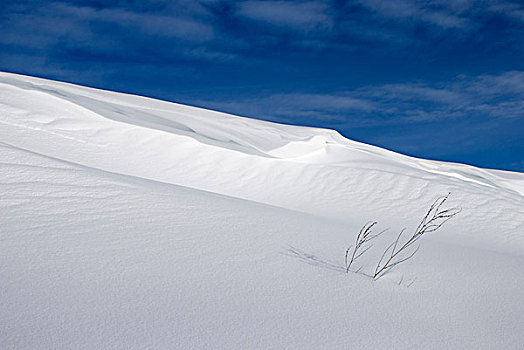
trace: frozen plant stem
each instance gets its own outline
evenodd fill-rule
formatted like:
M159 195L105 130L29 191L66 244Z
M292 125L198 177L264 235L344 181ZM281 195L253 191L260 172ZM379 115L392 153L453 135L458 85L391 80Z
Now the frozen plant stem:
M345 255L345 259L346 273L348 273L353 262L357 259L368 250L373 246L369 246L361 252L357 254L358 250L366 243L377 237L386 231L387 229L373 235L371 233L373 228L378 222L367 222L361 229L357 236L353 251L348 262L348 257L351 246L347 248Z
M418 250L418 246L411 254L404 258L400 258L399 255L403 253L419 239L423 234L436 231L438 229L445 223L460 212L461 208L455 207L441 210L442 205L445 203L451 193L449 193L445 196L442 196L436 199L422 220L417 227L414 233L398 250L397 247L401 237L405 231L405 229L401 230L395 241L388 246L382 255L375 269L373 277L375 280L379 278L387 271L399 264L413 257ZM389 256L383 265L382 263L388 253L390 252Z

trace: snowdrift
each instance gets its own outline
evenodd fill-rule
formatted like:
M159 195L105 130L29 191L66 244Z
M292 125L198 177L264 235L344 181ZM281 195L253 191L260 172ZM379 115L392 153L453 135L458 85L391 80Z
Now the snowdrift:
M418 159L343 138L337 131L276 124L163 101L0 72L0 223L0 281L0 346L5 349L128 349L365 348L517 348L524 342L523 329L524 245L524 174ZM452 204L462 207L462 213L437 232L421 240L421 248L415 258L374 282L367 275L381 246L360 261L359 273L344 274L342 255L360 227L369 220L378 220L382 227L391 227L392 236L403 227L414 228L436 196L450 192Z

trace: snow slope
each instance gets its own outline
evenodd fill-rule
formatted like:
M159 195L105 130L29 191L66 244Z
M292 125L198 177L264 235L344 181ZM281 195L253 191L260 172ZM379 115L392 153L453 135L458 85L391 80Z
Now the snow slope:
M386 348L520 348L524 340L524 293L524 174L482 169L470 166L417 159L346 139L334 131L276 124L156 100L0 72L0 349L111 349ZM375 282L367 277L380 250L403 226L414 227L437 195L452 192L449 204L462 206L462 213L440 230L422 240L417 256ZM360 262L361 273L343 273L343 253L365 221L377 219L382 227L393 228Z

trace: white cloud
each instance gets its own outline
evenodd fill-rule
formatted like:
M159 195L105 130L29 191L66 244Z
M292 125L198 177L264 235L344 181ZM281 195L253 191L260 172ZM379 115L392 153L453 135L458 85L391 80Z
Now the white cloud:
M524 21L524 6L522 3L506 2L493 2L488 8L489 11L497 13L522 21Z
M386 85L375 87L367 87L359 90L358 96L372 98L378 108L388 114L409 120L422 120L465 117L472 115L481 115L489 117L524 118L524 71L510 71L497 75L481 75L474 77L460 77L453 81L432 83L413 83Z
M496 75L482 75L474 77L460 77L452 81L432 83L413 83L367 86L359 89L328 94L302 93L290 93L255 96L244 98L235 96L235 102L219 101L190 101L194 104L240 115L277 121L299 123L300 118L309 123L314 122L328 126L332 123L350 122L354 126L388 125L480 116L491 118L522 118L524 123L524 72L512 71Z
M275 1L248 1L237 4L237 14L252 20L264 22L268 24L304 31L324 29L328 29L332 26L331 19L327 13L328 8L326 4L318 1L303 2Z
M444 28L467 28L471 26L470 20L461 14L469 8L470 2L464 1L454 4L451 1L447 2L440 1L430 2L424 2L413 0L399 0L393 1L371 0L359 0L360 4L386 18L407 20L415 22L424 22Z
M214 35L213 27L199 19L188 16L182 16L166 15L155 13L138 13L119 8L108 8L99 10L87 7L80 7L63 4L57 4L53 7L55 16L71 16L81 20L82 22L97 21L103 21L118 25L124 28L137 29L146 34L168 37L172 37L189 41L201 42L212 39Z

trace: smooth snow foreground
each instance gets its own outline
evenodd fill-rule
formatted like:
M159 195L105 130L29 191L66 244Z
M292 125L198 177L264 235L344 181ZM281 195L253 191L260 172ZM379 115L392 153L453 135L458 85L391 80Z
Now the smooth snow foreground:
M441 349L522 349L524 338L524 174L481 169L469 166L417 159L345 139L335 131L275 124L171 103L0 72L0 349L356 349L360 348ZM436 197L451 192L449 204L462 207L462 213L439 230L422 238L418 255L374 282L368 277L383 249L403 226L412 231ZM344 250L353 242L360 227L369 220L378 220L380 228L391 228L355 266L359 273L344 273Z

